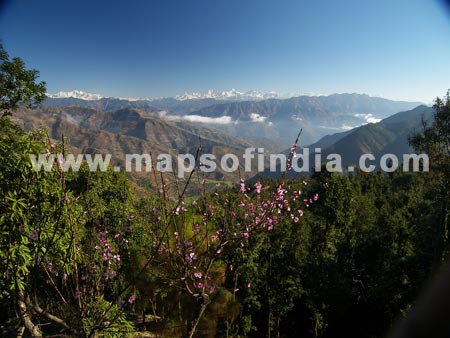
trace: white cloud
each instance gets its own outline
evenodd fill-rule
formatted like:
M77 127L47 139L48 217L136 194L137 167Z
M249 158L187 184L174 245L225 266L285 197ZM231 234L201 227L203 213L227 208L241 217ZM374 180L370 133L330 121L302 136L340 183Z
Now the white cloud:
M381 121L381 119L374 117L373 114L369 113L365 114L355 114L355 117L360 118L364 120L368 123L377 123Z
M62 114L66 120L68 122L72 124L79 125L80 123L80 121L76 119L72 116L64 112Z
M192 122L208 123L215 124L230 124L233 122L230 116L224 116L215 118L202 116L196 115L185 115L187 116L182 116L182 119Z
M344 125L341 125L340 129L343 130L349 130L359 127L357 126L353 126L342 124Z
M318 126L323 129L324 129L340 131L345 131L353 129L358 127L362 125L354 126L352 126L344 124L338 127L324 126Z
M320 128L339 131L345 131L360 127L369 123L377 123L382 120L381 119L374 117L372 113L368 113L364 114L354 114L354 117L356 117L364 121L363 122L363 123L356 125L352 126L347 124L341 124L343 125L337 127L333 126L324 126L326 125L319 126Z
M177 115L170 115L165 111L161 111L159 112L158 113L159 117L167 120L174 121L180 121L182 120L196 123L217 124L229 124L233 123L232 118L229 116L224 116L215 118L196 115L183 115L185 116Z
M262 116L259 114L255 113L251 113L250 115L250 119L254 122L265 122L265 121L267 117L263 116Z

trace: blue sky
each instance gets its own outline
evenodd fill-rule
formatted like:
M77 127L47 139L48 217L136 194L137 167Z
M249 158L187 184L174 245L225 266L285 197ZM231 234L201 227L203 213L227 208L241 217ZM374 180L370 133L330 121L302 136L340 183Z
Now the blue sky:
M11 0L0 8L0 37L9 55L22 57L28 66L40 70L42 79L46 81L49 93L77 89L109 96L130 97L152 97L171 96L189 91L223 90L233 88L243 91L252 90L267 91L274 90L281 93L311 92L315 93L356 92L399 99L430 101L437 96L442 96L450 86L450 10L437 0L279 0L163 0L97 1Z

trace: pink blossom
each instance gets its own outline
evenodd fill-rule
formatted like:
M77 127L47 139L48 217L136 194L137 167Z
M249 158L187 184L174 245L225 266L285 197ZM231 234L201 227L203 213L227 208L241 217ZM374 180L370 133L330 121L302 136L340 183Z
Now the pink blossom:
M135 300L135 296L133 295L131 295L128 300L128 301L131 305Z
M255 183L255 190L257 194L260 194L261 193L262 185L259 181Z
M254 212L254 204L252 203L251 202L248 206L250 212Z
M246 191L246 189L245 184L243 179L241 179L240 182L240 191L241 193L245 193Z

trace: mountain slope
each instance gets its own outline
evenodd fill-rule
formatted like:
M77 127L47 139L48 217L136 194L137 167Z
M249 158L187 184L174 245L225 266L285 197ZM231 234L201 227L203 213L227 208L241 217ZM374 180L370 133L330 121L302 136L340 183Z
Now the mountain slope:
M69 139L71 145L80 153L89 153L112 154L114 165L118 164L124 169L125 154L151 154L155 165L158 154L170 154L175 162L177 154L190 154L195 155L201 141L202 154L212 154L216 156L217 170L206 175L212 179L223 179L238 182L240 177L238 172L228 173L220 167L220 160L224 154L233 153L243 162L242 156L245 148L257 146L251 142L228 135L222 132L183 121L170 121L160 118L156 115L129 108L110 113L96 110L76 107L65 108L44 106L35 110L28 110L22 109L15 113L14 120L26 130L44 128L48 130L50 138L61 139L62 134ZM257 172L244 173L241 167L241 174L252 176ZM136 175L142 177L149 174L142 173ZM178 163L174 163L175 170Z
M422 117L426 120L431 120L433 115L433 108L422 105L411 110L400 112L377 123L372 123L344 132L325 137L313 144L307 147L309 152L308 165L309 171L305 174L310 174L314 172L315 162L315 154L320 154L320 162L327 162L327 156L331 154L337 154L341 156L342 162L342 166L344 170L349 166L358 167L361 155L366 154L373 154L375 157L375 161L368 161L367 165L372 164L379 168L379 161L383 154L393 154L402 162L403 154L410 154L414 152L408 143L408 137L414 130L421 130L422 126ZM268 168L260 175L270 177L278 177L280 174L279 166L276 172L269 172ZM297 173L293 171L288 171L288 177L294 177L306 173ZM298 156L298 166L302 168L301 156ZM304 151L298 148L296 152L300 154ZM288 149L281 153L288 154Z
M368 153L373 154L377 160L372 164L377 164L383 154L395 154L401 163L403 154L413 153L413 149L409 145L407 140L409 134L415 130L420 130L421 126L422 117L428 120L432 118L433 108L421 105L411 110L398 113L377 123L365 125L358 128L340 139L332 145L322 150L322 159L325 159L328 154L341 154L344 167L349 165L358 166L360 155Z

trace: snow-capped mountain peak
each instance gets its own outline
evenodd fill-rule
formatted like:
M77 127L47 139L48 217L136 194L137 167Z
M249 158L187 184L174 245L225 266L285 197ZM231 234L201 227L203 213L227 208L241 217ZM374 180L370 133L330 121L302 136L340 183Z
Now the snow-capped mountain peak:
M281 98L282 96L276 92L272 91L268 92L261 92L253 90L244 92L242 92L233 88L229 90L219 91L210 89L206 92L185 92L184 94L175 96L174 99L181 101L191 100L208 99L220 100L241 101L248 100L248 101L269 99L272 98ZM91 101L102 99L107 97L100 94L94 94L79 90L74 90L70 91L63 91L53 94L46 94L50 98L73 98ZM119 98L121 99L131 101L143 100L148 101L152 101L152 99L132 98Z
M206 92L185 92L184 94L175 96L175 99L182 101L186 100L199 99L204 99L227 100L260 100L272 98L277 98L280 96L275 92L271 91L266 93L255 91L240 92L233 88L232 89L223 91L209 90Z
M104 96L100 94L94 94L86 92L79 90L74 90L72 91L67 91L69 92L61 91L60 92L53 94L47 94L48 97L53 98L75 98L89 101L102 99Z

